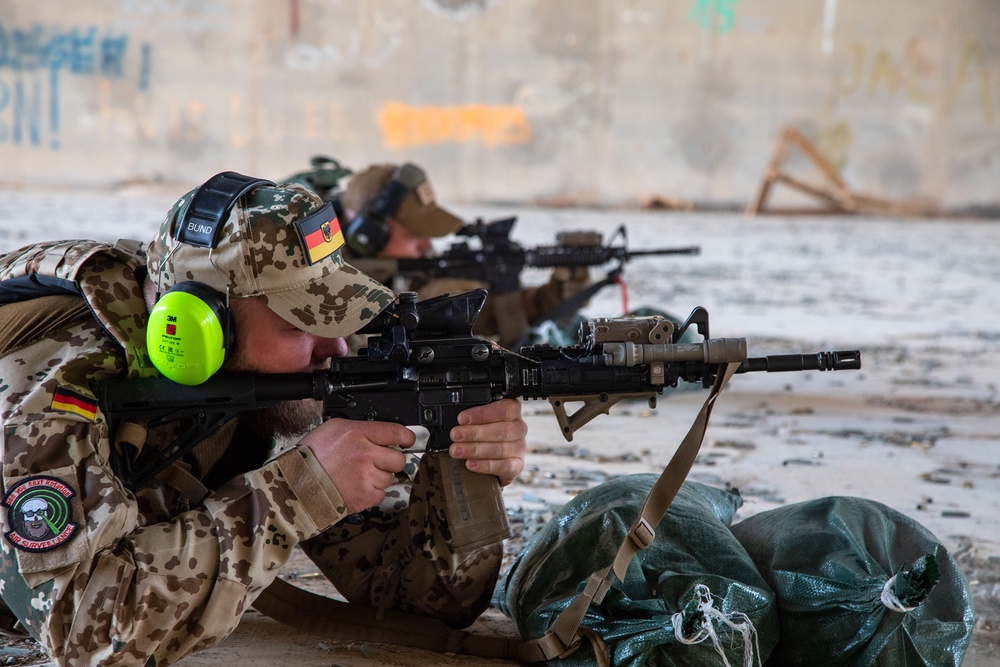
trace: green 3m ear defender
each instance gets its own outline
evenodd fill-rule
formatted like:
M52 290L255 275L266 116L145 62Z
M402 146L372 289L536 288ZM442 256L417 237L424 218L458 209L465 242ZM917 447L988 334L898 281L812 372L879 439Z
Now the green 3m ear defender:
M219 370L233 346L235 335L228 306L228 298L210 286L196 281L184 281L173 286L158 298L150 313L146 334L147 351L153 364L163 376L179 384L196 385L204 382ZM250 177L228 171L213 176L195 192L179 222L175 238L177 242L210 249L215 247L219 230L240 197L259 185L275 185L271 181Z
M159 298L150 313L147 329L147 349L154 366L166 377L180 384L191 385L201 384L218 371L233 346L234 333L224 296L207 285L193 281L184 281L173 286Z

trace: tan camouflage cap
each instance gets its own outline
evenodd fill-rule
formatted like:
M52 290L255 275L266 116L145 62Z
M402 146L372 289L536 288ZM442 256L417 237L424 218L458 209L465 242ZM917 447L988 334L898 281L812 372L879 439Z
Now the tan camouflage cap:
M150 276L161 292L180 281L195 280L233 297L263 297L268 307L288 322L307 332L326 337L343 337L355 332L394 300L395 295L377 281L344 262L339 246L343 243L336 217L321 227L316 224L320 252L303 244L315 245L295 226L325 205L321 198L300 184L288 183L278 186L258 186L240 198L221 227L214 250L177 241L178 227L197 188L185 194L170 209L148 249L147 266Z
M409 191L393 218L415 233L431 237L442 237L458 231L463 225L462 219L436 204L433 190L424 170L413 163L406 163L400 167L394 164L378 164L369 166L351 177L341 199L345 208L357 214L382 191L394 177L406 186Z

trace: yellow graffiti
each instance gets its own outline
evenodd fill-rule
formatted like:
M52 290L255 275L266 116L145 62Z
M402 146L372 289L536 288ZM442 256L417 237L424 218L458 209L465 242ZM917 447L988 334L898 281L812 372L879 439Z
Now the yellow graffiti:
M958 68L947 95L945 108L950 111L954 108L961 91L972 76L977 76L979 80L980 100L984 116L991 123L994 119L994 110L990 88L990 77L982 50L977 42L969 42L964 48Z
M929 104L934 100L934 95L928 91L930 78L935 75L935 68L922 42L912 40L905 55L899 63L883 48L873 52L870 57L864 45L856 41L849 46L849 77L838 80L837 87L840 94L849 95L863 91L871 95L882 90L892 95L903 94L912 101ZM980 106L985 120L991 123L996 119L994 78L996 72L979 42L968 41L961 52L957 65L943 96L943 111L952 112L962 95L978 93ZM976 90L971 93L963 92L970 87Z
M935 72L935 66L928 50L927 43L922 39L915 38L910 40L907 50L906 59L910 66L907 90L910 99L923 104L931 104L934 98L925 85Z
M531 137L531 126L521 107L474 105L447 107L412 107L402 103L385 103L379 114L379 123L382 131L384 146L391 148L410 148L419 145L452 142L470 142L477 141L487 146L526 143Z
M860 87L864 72L865 48L861 43L855 41L849 44L849 48L851 59L851 76L849 81L837 80L837 88L841 94L848 95L855 93Z
M886 87L890 93L895 94L899 89L901 76L892 60L891 56L884 50L880 50L875 60L867 88L868 92L875 92L882 84Z

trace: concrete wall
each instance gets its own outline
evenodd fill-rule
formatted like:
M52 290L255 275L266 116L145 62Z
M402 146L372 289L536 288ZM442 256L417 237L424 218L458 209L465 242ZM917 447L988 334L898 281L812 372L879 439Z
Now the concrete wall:
M317 0L0 0L0 183L105 186L139 181L192 185L225 168L277 179L307 167L310 155L327 152L355 168L377 160L413 160L427 167L443 200L471 202L564 202L607 205L636 204L653 195L685 198L711 206L742 206L753 196L780 127L794 123L835 162L850 186L892 199L923 195L949 207L998 203L1000 193L1000 4L993 0ZM788 168L809 171L800 159Z

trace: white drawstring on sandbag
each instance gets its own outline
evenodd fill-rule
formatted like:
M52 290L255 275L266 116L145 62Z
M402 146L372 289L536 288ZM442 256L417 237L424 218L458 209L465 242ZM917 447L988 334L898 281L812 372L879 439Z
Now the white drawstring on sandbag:
M905 613L913 610L917 608L916 606L905 606L894 593L894 586L896 575L887 580L883 586L880 598L884 606L893 611L901 613Z
M714 607L713 599L710 589L701 583L695 587L695 595L698 600L697 610L702 616L699 629L690 637L683 636L684 615L681 611L673 614L671 619L675 637L680 644L692 645L710 639L714 650L721 656L725 667L731 667L712 621L717 622L727 627L743 639L743 667L753 667L755 655L759 667L760 661L756 630L747 615L741 612L733 612L727 615Z

